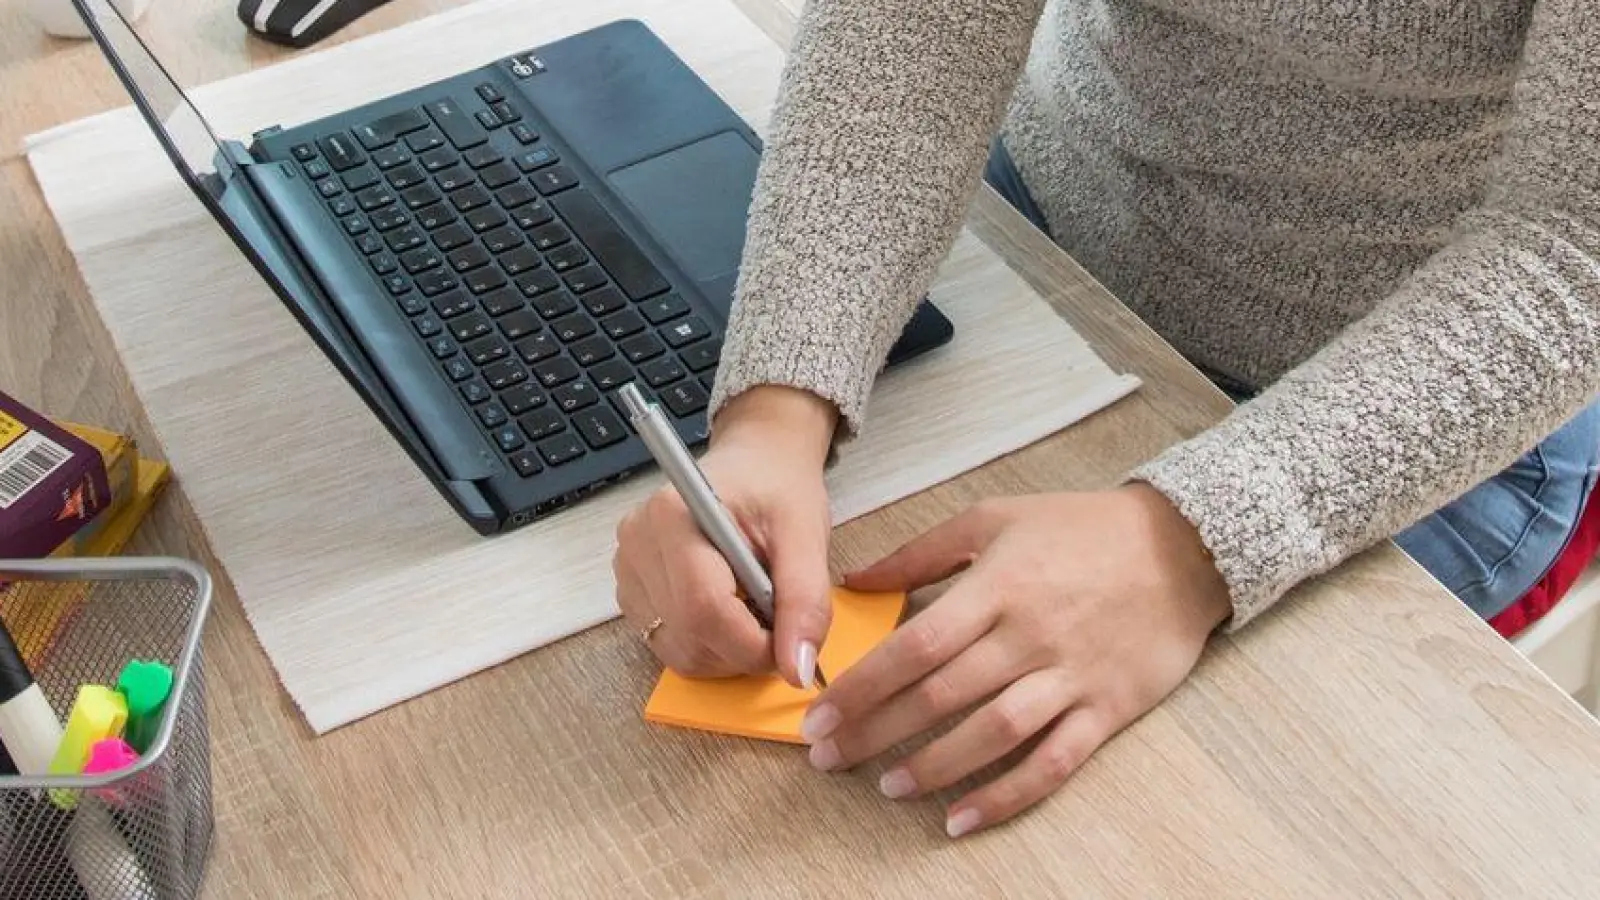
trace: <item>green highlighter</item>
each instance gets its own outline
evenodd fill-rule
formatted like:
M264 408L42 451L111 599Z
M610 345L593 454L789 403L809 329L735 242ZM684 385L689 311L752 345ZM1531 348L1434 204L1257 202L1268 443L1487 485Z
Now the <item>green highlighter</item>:
M172 690L173 676L171 669L160 662L133 660L125 665L118 678L117 689L126 699L128 715L125 730L125 738L128 744L141 755L146 752L158 732L163 708Z

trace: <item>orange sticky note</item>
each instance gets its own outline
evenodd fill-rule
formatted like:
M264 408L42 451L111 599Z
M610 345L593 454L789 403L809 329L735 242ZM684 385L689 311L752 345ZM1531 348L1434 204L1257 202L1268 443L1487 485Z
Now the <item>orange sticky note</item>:
M781 742L801 743L800 724L808 705L821 691L792 688L776 674L719 679L688 679L669 670L663 672L645 708L645 720L655 723ZM819 653L819 667L827 677L836 677L857 662L896 628L906 605L905 594L868 594L836 588L832 589L833 615L829 633Z

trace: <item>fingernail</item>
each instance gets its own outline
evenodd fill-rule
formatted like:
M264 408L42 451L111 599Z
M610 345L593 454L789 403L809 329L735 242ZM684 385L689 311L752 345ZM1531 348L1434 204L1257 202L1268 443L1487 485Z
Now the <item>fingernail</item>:
M879 786L882 793L889 799L899 799L909 795L915 791L916 787L914 779L907 769L899 766L881 775Z
M816 645L809 641L802 640L798 644L796 651L796 665L799 678L804 689L809 690L814 687L816 666L818 651Z
M842 761L842 757L835 743L830 740L825 740L814 745L809 752L809 761L817 770L829 771L839 766Z
M803 717L801 725L801 737L808 743L813 744L829 735L840 723L840 715L836 707L830 703L824 703L811 708Z
M954 814L947 818L946 828L947 834L952 839L960 837L976 828L980 821L980 815L976 809L968 808Z

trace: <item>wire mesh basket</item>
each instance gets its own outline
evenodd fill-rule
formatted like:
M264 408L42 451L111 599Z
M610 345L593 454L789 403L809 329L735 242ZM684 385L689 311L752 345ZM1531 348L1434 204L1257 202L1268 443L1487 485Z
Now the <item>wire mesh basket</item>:
M131 765L106 775L0 776L0 898L10 900L192 900L200 891L214 827L201 637L211 598L211 580L202 569L184 560L153 558L0 561L0 612L50 705L64 724L82 684L116 685L121 668L131 660L160 662L172 669L172 685L146 750Z

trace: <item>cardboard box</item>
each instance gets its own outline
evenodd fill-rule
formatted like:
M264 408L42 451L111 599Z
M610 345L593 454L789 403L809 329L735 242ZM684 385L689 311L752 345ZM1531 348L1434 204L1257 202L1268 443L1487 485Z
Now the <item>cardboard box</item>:
M79 533L112 503L111 488L104 460L94 445L28 408L10 396L0 392L0 558L38 558L48 556Z

